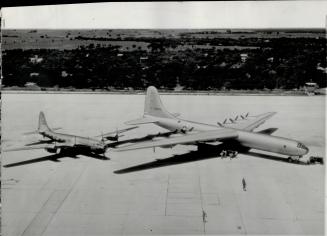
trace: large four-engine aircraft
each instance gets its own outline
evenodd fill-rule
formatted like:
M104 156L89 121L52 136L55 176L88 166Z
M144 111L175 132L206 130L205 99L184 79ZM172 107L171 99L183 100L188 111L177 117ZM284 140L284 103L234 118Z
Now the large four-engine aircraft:
M298 141L270 135L278 129L272 128L257 132L253 131L276 113L270 112L255 116L241 115L227 121L227 119L223 122L216 125L206 124L180 119L178 115L169 113L162 104L156 88L152 86L147 89L145 101L145 105L143 117L125 123L129 125L138 125L152 123L166 129L170 130L171 134L154 138L150 140L135 143L119 147L114 150L121 151L140 149L154 147L171 147L178 144L188 144L200 146L206 144L221 143L226 148L236 149L244 152L252 149L256 149L285 155L289 156L289 160L297 160L304 155L308 153L309 149L305 145Z
M44 113L41 110L39 117L38 129L35 131L27 133L25 134L39 134L48 139L39 140L39 141L27 144L23 147L7 149L3 150L7 152L10 151L32 150L39 149L44 149L48 152L57 154L58 155L62 155L71 154L76 155L80 154L93 157L97 157L105 159L104 155L108 148L114 147L117 142L118 144L118 139L121 133L137 128L138 127L131 127L124 129L118 130L104 134L98 136L102 136L101 140L93 138L78 136L74 135L55 132L56 128L52 129L48 126ZM107 142L112 141L114 142ZM11 164L7 165L10 166Z

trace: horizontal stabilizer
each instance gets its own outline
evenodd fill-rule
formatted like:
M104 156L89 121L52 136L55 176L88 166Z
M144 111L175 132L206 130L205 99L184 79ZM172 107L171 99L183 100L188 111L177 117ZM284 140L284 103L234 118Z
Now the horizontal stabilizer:
M24 135L28 135L39 134L39 131L37 130L33 131L23 133ZM60 127L57 127L55 128L51 128L52 131L58 130L63 128Z
M27 144L24 145L26 146L31 146L43 144L50 144L54 143L54 140L41 140L39 141Z
M141 118L125 122L126 125L137 125L141 124L154 123L156 122L156 120L152 118L148 117L141 117Z
M40 133L36 130L37 131L33 131L22 133L25 135L39 134Z
M224 130L218 130L201 132L193 134L189 134L180 136L175 136L170 138L166 138L158 140L152 141L147 141L134 144L130 145L123 146L116 149L114 150L120 151L124 151L131 150L148 148L153 147L168 146L172 145L171 146L179 144L196 144L200 142L207 142L218 141L236 138L238 135L236 131L228 129Z

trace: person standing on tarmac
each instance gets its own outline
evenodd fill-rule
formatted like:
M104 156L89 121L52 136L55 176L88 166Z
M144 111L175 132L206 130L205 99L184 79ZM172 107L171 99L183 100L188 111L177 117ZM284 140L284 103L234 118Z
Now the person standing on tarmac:
M244 178L242 180L243 191L246 191L246 182Z

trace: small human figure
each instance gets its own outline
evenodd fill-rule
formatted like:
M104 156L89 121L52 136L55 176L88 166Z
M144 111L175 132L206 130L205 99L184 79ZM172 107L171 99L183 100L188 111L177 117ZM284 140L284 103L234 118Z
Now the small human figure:
M234 158L234 152L230 150L228 151L228 155L230 158L230 160Z
M203 210L202 214L203 222L206 223L207 222L206 219L207 215L205 211Z
M244 178L242 179L243 191L246 191L246 182Z
M223 156L226 157L227 157L227 151L225 149L223 152Z
M226 152L227 151L223 150L222 151L220 154L221 158L225 158L226 156Z

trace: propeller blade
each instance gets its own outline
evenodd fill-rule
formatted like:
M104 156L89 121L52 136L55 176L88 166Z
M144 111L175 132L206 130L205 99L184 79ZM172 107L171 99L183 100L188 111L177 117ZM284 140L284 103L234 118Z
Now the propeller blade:
M237 115L234 120L236 121L238 119L238 115Z
M219 122L216 123L221 127L224 126Z
M249 113L250 112L246 113L245 117L248 117Z
M233 119L229 118L229 120L233 123L235 123Z
M226 118L223 122L223 124L226 124L227 120Z
M240 115L240 116L244 121L245 117L244 116Z

